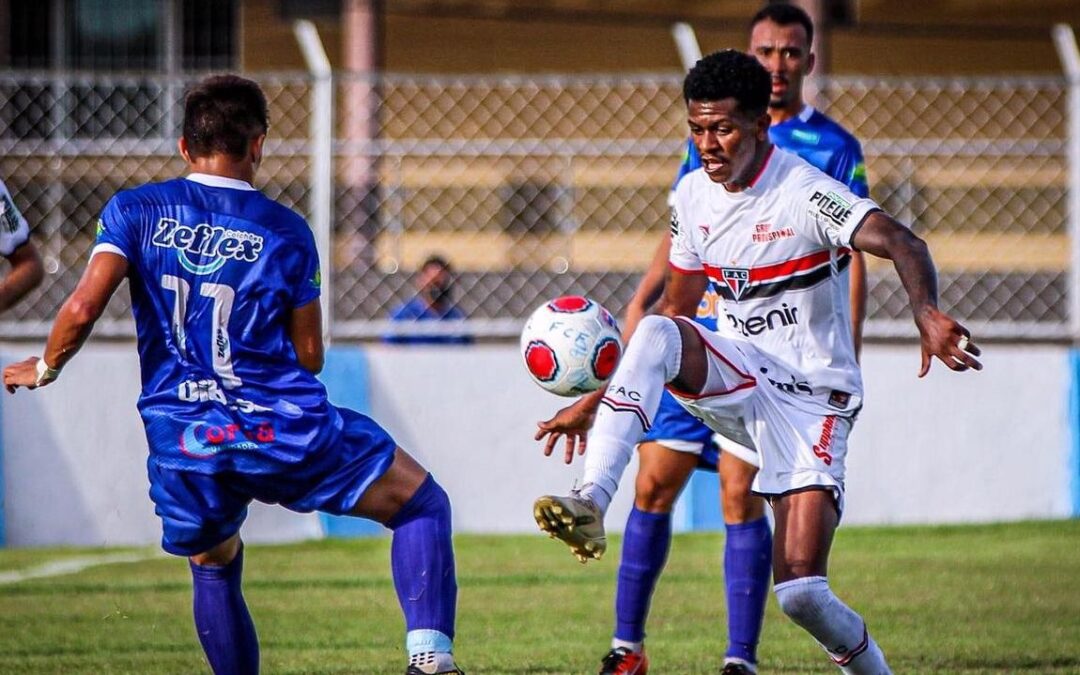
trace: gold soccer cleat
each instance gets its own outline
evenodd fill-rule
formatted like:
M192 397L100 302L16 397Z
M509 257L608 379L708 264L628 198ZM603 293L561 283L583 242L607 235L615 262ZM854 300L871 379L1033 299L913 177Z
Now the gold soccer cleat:
M606 539L602 512L592 501L573 494L569 496L556 496L546 495L537 499L534 504L534 517L539 527L553 538L557 538L565 542L579 561L584 564L590 559L600 559L606 550Z

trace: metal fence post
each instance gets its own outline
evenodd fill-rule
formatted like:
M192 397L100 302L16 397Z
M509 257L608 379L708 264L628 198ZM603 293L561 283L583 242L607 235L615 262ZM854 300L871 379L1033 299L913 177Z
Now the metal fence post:
M333 323L334 300L332 278L333 257L332 232L334 174L333 169L333 87L332 72L329 61L315 25L306 19L294 22L294 31L313 81L310 124L311 142L311 182L310 203L311 223L320 257L320 269L323 304L323 342L329 342Z
M1075 35L1071 27L1065 24L1058 24L1053 27L1053 37L1067 80L1068 91L1066 117L1067 121L1066 162L1068 168L1067 181L1068 229L1070 240L1070 266L1067 286L1070 336L1075 344L1080 344L1080 56Z

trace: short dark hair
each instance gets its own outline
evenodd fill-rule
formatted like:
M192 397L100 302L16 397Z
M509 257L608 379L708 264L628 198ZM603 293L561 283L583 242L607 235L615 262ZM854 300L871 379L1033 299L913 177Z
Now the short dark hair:
M797 6L784 3L770 2L757 12L752 18L749 24L751 30L759 23L768 20L782 26L797 24L802 25L806 31L808 44L813 44L814 28L811 18L803 9Z
M698 61L684 79L683 94L685 101L717 101L734 97L740 110L754 117L760 116L766 112L771 92L771 79L769 74L756 58L737 50L727 49L707 55Z
M269 126L267 101L259 85L252 81L235 75L227 74L207 77L192 87L186 94L182 134L191 157L203 157L221 152L237 159L244 156L251 141L267 132Z
M430 266L438 266L444 269L450 270L451 268L449 261L441 255L437 254L431 254L423 262L420 268L422 270Z

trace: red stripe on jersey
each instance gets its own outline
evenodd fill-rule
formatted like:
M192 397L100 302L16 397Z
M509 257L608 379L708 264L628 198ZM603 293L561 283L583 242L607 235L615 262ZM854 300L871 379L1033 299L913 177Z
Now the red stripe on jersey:
M802 257L765 266L750 268L748 283L753 284L771 281L784 277L811 270L829 262L831 257L830 250L821 250ZM722 268L706 265L705 270L710 276L716 279L722 279ZM837 251L840 257L850 254L850 249L842 248Z

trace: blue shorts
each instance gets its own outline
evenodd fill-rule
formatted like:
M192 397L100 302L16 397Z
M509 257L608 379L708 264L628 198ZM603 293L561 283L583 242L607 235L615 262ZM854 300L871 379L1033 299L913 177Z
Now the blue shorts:
M175 555L190 556L207 551L238 532L247 515L247 508L252 500L281 505L296 512L321 511L336 515L348 515L368 487L385 473L393 462L396 443L385 430L368 417L347 409L339 409L345 425L335 444L309 454L302 464L281 464L268 473L252 474L232 471L210 474L159 468L155 462L149 461L150 496L163 523L162 549Z
M699 456L699 468L716 471L719 458L719 449L714 440L714 432L702 422L692 415L665 390L651 427L642 438L641 442L654 441L679 441L684 443L699 444L701 448Z

